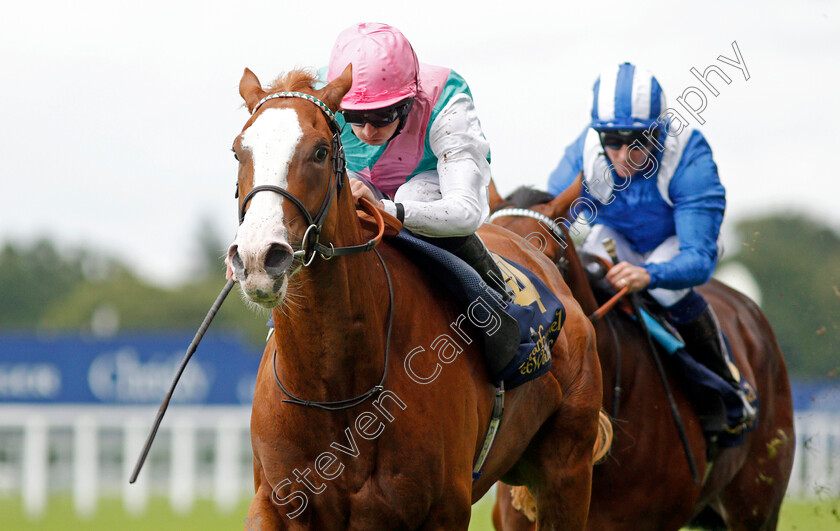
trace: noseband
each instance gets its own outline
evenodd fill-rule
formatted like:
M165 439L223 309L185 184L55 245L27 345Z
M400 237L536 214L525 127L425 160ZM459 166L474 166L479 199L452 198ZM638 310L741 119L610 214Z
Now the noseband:
M318 253L326 260L338 256L360 253L372 249L377 242L377 238L372 239L365 244L335 248L331 242L328 247L319 242L322 227L334 199L340 196L346 171L344 150L340 136L340 130L334 114L325 103L311 95L299 92L277 92L267 96L258 102L251 113L255 114L262 104L269 100L279 98L300 98L317 105L326 116L332 135L332 148L329 190L317 213L313 217L303 203L287 190L275 185L259 185L250 190L243 200L239 212L239 225L243 223L247 206L252 198L259 192L268 191L276 193L292 202L303 215L307 223L307 227L301 242L301 249L294 252L294 257L300 259L304 266L309 266ZM335 183L331 184L334 177ZM238 196L238 184L236 198Z

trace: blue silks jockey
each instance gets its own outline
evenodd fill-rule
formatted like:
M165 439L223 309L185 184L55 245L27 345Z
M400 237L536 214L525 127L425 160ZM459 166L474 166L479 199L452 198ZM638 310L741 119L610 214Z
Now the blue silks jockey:
M549 178L548 191L555 195L565 191L582 172L583 195L597 205L597 214L581 248L583 252L609 259L602 242L609 237L615 241L619 263L610 269L606 278L616 290L627 286L631 292L645 290L667 310L669 318L683 337L691 356L730 383L742 397L744 422L749 422L755 414L738 383L739 375L730 368L718 322L712 309L694 287L710 280L718 258L718 237L726 205L725 190L720 181L710 146L700 131L687 126L674 111L666 107L664 92L656 78L648 71L629 63L604 68L595 84L591 122L577 139L566 148L564 156Z

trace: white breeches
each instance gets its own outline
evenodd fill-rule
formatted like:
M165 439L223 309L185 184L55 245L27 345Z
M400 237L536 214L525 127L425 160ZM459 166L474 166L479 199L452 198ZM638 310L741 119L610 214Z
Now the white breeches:
M618 232L604 225L595 224L581 246L580 250L587 253L600 256L609 261L611 260L602 243L604 239L610 238L614 240L617 254L619 261L625 261L634 265L667 262L680 253L679 241L676 235L669 237L654 249L646 253L639 253L633 250L625 238ZM652 297L664 307L673 306L690 292L690 288L678 290L672 290L657 288L648 291Z

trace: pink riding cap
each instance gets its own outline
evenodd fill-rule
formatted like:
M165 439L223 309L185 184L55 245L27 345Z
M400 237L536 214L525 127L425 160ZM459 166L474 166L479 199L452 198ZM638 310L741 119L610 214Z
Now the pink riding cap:
M400 31L389 25L378 23L360 23L346 29L339 35L332 51L327 74L327 81L330 82L342 74L347 65L352 63L352 73L353 81L350 91L342 98L341 108L347 110L363 110L387 107L399 101L416 95L419 64L416 56L409 42Z

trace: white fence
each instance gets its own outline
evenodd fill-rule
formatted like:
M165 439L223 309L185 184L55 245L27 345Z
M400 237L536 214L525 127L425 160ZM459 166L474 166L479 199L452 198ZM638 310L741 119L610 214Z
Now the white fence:
M134 485L128 482L158 407L40 406L4 406L0 410L0 496L20 496L27 515L36 517L44 512L51 493L71 492L76 512L83 516L92 514L101 496L121 496L126 510L134 514L143 512L151 495L167 495L175 512L189 512L196 498L212 498L221 510L231 510L241 499L253 496L252 459L249 434L250 407L198 407L170 406L141 473Z
M137 482L130 486L128 480L156 412L156 407L36 406L7 406L0 407L0 496L20 496L27 514L35 518L44 512L51 493L72 492L75 509L81 516L93 514L100 497L120 494L127 512L143 513L150 495L166 495L175 511L188 512L197 498L211 498L221 510L232 510L239 501L253 495L252 461L249 437L250 407L193 407L171 406ZM840 414L812 413L796 414L797 434L796 458L788 492L790 496L808 498L840 496Z
M840 496L840 413L810 412L795 413L795 422L797 443L793 469L787 492L788 496L804 498L835 498Z

